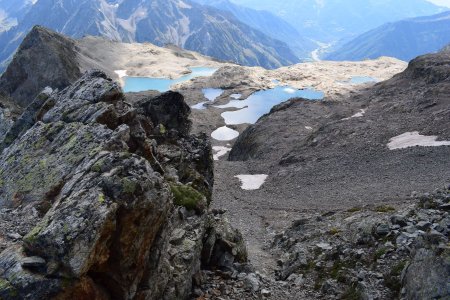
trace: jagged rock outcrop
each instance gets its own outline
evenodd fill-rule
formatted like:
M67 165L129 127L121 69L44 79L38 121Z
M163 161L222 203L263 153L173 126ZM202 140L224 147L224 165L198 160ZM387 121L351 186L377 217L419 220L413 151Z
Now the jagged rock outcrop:
M17 104L24 108L29 105L36 95L48 85L55 89L63 89L79 78L81 74L80 69L76 60L75 43L73 40L39 26L35 26L26 37L18 49L13 59L6 70L2 75L0 79L0 92L11 96Z
M220 218L207 212L213 184L213 167L211 149L206 136L189 136L189 108L178 93L169 92L161 95L128 102L118 85L100 71L90 71L61 92L48 90L41 94L9 130L0 161L0 282L0 299L183 299L190 295L194 278L200 278L201 261L207 261L212 268L223 255L231 262L247 260L241 235L227 227L211 225L211 219ZM208 234L213 226L216 232L224 232L224 238L217 238L211 242ZM216 250L205 254L204 244ZM232 246L223 248L225 238Z
M272 246L273 253L279 257L277 275L279 280L287 281L298 289L306 292L310 299L323 297L342 299L447 299L450 295L448 280L450 276L450 249L448 245L450 234L450 218L448 214L450 195L450 188L445 188L430 194L412 196L413 204L399 209L389 205L379 206L356 207L340 212L331 212L317 217L309 216L298 219L285 231L275 236Z

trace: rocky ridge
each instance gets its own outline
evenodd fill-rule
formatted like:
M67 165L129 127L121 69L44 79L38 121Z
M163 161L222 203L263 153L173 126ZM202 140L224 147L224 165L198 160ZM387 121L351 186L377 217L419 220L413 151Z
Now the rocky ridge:
M0 81L0 91L5 94L13 98L18 105L24 108L30 103L30 99L32 99L50 83L54 89L61 89L67 87L81 76L81 72L78 63L74 59L76 56L75 41L54 32L48 31L42 27L36 26L26 37L18 49L16 54L6 70L2 75Z
M382 56L386 56L395 57L402 60L408 61L420 55L436 52L446 45L450 42L448 26L450 13L444 12L430 16L423 16L385 24L360 35L354 38L326 56L327 60L359 60L375 58ZM399 39L401 42L402 47L397 47Z
M193 283L201 284L200 268L233 267L233 263L246 263L246 251L240 234L233 229L221 214L208 212L213 182L212 156L210 146L205 136L190 136L189 132L191 124L188 118L190 110L180 94L171 92L152 97L127 101L119 86L100 71L90 71L61 92L48 90L35 100L7 133L8 140L0 157L0 250L0 298L5 299L40 299L47 298L70 299L181 299L189 296Z

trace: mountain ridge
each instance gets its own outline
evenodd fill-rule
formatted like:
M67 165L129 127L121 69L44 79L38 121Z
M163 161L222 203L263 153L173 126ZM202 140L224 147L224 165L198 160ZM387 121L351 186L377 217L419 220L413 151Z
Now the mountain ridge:
M344 45L340 48L326 56L326 59L335 60L358 60L374 58L381 56L389 56L408 61L420 55L438 51L450 42L450 10L436 15L408 19L383 25L359 36Z
M197 2L217 8L229 12L234 15L237 19L262 32L273 38L278 39L288 44L299 58L304 59L309 59L313 50L318 47L316 43L304 37L290 24L282 18L275 15L268 11L262 10L257 10L236 4L228 0L216 0L212 1L206 0L194 0Z
M126 0L119 2L108 2L104 0L86 0L74 2L66 0L55 3L51 0L39 0L28 11L25 17L14 27L8 31L0 34L0 45L4 45L0 52L0 61L5 65L27 32L36 24L42 25L64 34L77 38L87 35L100 35L115 40L130 42L151 42L157 45L173 44L211 56L221 59L247 65L260 65L267 68L274 68L298 62L298 58L285 43L274 39L226 14L219 10L186 0L171 0L167 1L159 0ZM54 12L48 16L48 11Z
M407 18L434 14L444 11L444 8L423 0L398 1L398 0L379 1L335 0L291 0L283 1L282 5L276 2L269 0L239 0L235 2L248 7L267 10L281 17L292 25L304 36L316 40L327 43L334 42L338 40L351 38L388 22L401 20Z

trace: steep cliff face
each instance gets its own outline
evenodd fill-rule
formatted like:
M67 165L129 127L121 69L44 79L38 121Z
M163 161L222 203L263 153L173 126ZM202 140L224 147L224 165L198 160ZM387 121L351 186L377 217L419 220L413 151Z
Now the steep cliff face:
M300 59L305 59L310 57L312 51L319 46L313 41L304 37L291 25L282 18L277 16L271 12L263 10L252 9L232 2L228 0L194 0L196 2L212 6L221 10L230 12L232 14L240 21L254 28L275 39L280 40L289 45L289 46Z
M76 59L75 42L70 39L39 26L35 26L26 37L6 70L2 75L0 79L0 93L5 93L13 98L18 105L24 108L33 101L34 97L50 83L54 89L62 89L69 85L80 77L81 73Z
M213 165L210 144L205 136L189 136L190 122L188 118L190 111L180 94L171 92L155 97L127 100L118 85L100 71L90 71L62 92L44 92L24 113L33 118L20 117L18 121L21 129L11 135L0 158L0 298L8 299L184 299L191 293L193 276L199 273L202 260L209 264L214 256L226 255L245 262L246 254L239 233L227 238L235 240L225 249L216 247L225 237L219 233L210 234L216 223L229 224L219 216L215 216L207 212L213 185ZM21 122L28 120L25 127Z

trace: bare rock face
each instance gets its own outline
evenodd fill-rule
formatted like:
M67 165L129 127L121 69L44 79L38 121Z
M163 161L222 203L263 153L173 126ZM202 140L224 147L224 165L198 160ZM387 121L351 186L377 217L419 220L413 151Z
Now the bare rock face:
M171 92L152 98L144 98L129 104L120 88L100 71L90 71L72 85L58 93L50 90L40 94L7 133L7 143L3 142L3 152L0 158L0 270L0 299L185 299L191 292L193 281L200 272L206 233L211 231L211 216L207 211L213 184L213 166L211 148L206 136L189 136L189 110L180 94ZM215 239L211 245L217 250L209 255L236 257L236 261L246 259L243 245L238 253L232 248L222 249L217 247L220 239ZM239 234L227 228L232 240L239 241ZM216 226L219 233L225 231L224 226Z
M39 92L43 90L50 82L53 89L63 89L75 81L81 76L80 69L76 61L75 44L73 40L39 26L35 26L26 37L17 51L13 59L6 70L2 75L0 79L0 91L5 94L10 95L18 105L24 108L30 104Z
M11 127L13 123L13 121L9 116L10 114L7 108L1 107L0 108L0 140L2 140L8 131Z
M13 104L11 100L8 96L4 95L0 92L0 140L1 142L4 138L6 134L11 128L13 126L14 122L18 116L22 112L20 108L16 105Z
M450 295L450 289L448 286L448 279L450 275L450 254L448 249L444 251L443 249L433 249L429 247L420 248L415 250L415 254L413 259L406 271L405 280L405 291L407 299L444 299Z

